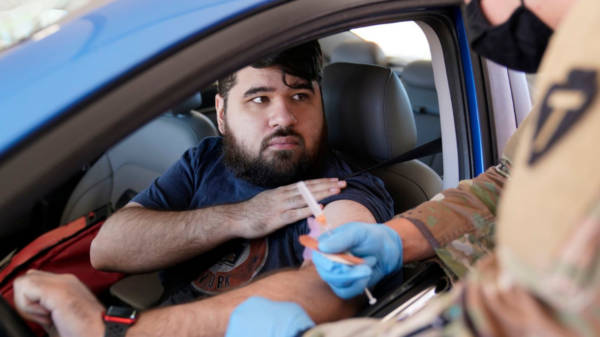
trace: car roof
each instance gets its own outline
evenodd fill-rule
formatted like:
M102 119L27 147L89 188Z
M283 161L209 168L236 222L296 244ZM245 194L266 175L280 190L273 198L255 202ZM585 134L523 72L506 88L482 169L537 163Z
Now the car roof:
M53 26L46 28L53 33L36 41L32 39L0 54L0 133L0 156L20 141L52 120L68 109L95 93L147 61L191 37L208 30L226 21L270 4L277 0L119 0L107 4L66 22L61 27Z

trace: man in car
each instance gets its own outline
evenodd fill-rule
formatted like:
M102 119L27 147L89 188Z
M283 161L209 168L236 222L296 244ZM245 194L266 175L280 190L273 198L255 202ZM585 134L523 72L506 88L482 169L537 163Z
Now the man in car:
M229 315L235 306L251 295L259 294L276 300L290 300L302 303L317 321L327 321L350 316L356 309L356 301L345 302L336 297L319 278L313 266L306 265L297 271L303 262L303 248L297 240L300 235L308 233L306 219L311 214L294 183L306 179L310 190L324 206L324 211L333 226L353 220L374 223L389 220L393 214L393 203L380 180L369 175L338 182L337 178L353 172L343 160L327 149L327 130L321 95L322 53L318 42L313 41L267 57L219 81L219 93L216 97L218 125L223 137L206 138L195 148L188 150L177 163L106 222L92 244L91 263L98 269L131 273L140 273L168 269L162 277L167 283L174 279L182 284L168 300L166 304L185 304L176 308L192 316L175 314L188 323L174 321L166 326L163 319L148 318L158 326L143 329L161 335L183 335L174 329L192 329L195 335L213 336L224 333ZM203 269L194 264L183 264L183 268L171 268L197 256L215 260ZM241 239L227 251L211 258L211 250L233 239ZM248 285L257 276L286 268L296 269L270 276ZM199 302L193 300L204 295L221 295ZM171 307L161 312L170 316Z
M350 173L351 169L345 162L327 149L327 129L321 97L322 54L318 41L313 41L270 56L219 80L216 102L219 129L224 136L204 139L197 147L189 150L175 165L132 200L125 208L108 219L92 243L91 260L94 267L101 270L136 273L167 269L162 278L167 285L184 278L184 283L167 301L169 305L189 302L200 296L219 294L249 283L254 277L268 272L302 265L303 248L298 241L299 236L308 232L306 219L311 213L295 185L300 180L316 179L307 182L311 191L325 206L324 210L335 226L350 218L372 223L391 218L392 201L380 180L370 175L346 181L338 181L337 177ZM241 239L226 252L216 257L213 264L198 270L199 266L189 263L174 269L168 269L194 257L210 258L210 250L233 239ZM191 279L185 280L188 269L195 270Z

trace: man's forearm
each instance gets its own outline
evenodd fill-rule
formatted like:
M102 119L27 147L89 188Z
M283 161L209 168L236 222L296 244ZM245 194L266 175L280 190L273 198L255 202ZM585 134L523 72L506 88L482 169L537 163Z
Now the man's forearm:
M313 266L302 269L284 272L270 276L239 289L201 301L149 311L142 314L138 323L126 334L131 337L142 336L221 336L225 334L229 320L229 316L237 306L251 296L260 296L277 301L292 301L298 303L310 316L317 324L351 317L365 301L361 298L350 301L345 301L339 298L334 294L326 283L321 280Z
M157 270L169 267L210 250L220 244L236 237L235 225L237 221L235 208L240 205L233 204L188 211L157 211L146 209L142 207L127 207L118 212L108 219L92 243L90 254L92 265L97 269L130 273L139 273Z

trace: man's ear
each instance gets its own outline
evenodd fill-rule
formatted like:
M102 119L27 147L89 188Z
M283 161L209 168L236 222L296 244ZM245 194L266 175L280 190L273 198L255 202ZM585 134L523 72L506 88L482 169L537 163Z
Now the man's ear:
M223 97L219 94L216 94L215 99L215 104L217 119L218 124L218 128L221 134L225 134L226 133L225 122L225 101Z

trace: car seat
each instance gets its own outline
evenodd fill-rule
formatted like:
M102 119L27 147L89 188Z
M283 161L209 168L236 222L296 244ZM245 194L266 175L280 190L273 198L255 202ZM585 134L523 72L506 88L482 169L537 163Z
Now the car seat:
M407 65L402 71L401 78L411 103L414 114L417 131L417 147L441 137L438 99L434 79L433 69L431 61L415 61ZM333 50L330 63L339 62L387 66L386 58L381 48L375 43L367 41L351 41L342 43ZM443 177L443 162L441 153L418 159L435 170L439 175Z
M404 85L411 103L414 114L416 126L418 131L417 136L417 147L441 137L441 133L438 98L435 85L433 69L431 61L416 61L407 65L404 70L402 76L402 81ZM443 176L443 163L441 154L436 154L419 159L432 168L441 176Z
M387 62L385 54L378 44L368 41L346 41L337 46L333 51L330 59L330 63L336 63L340 62L347 63L352 63L369 64L386 66Z
M199 93L181 104L154 120L107 151L85 174L72 193L63 213L61 220L62 226L110 202L114 208L122 197L127 200L147 187L177 161L186 150L197 145L205 137L218 135L215 126L204 116L191 110L201 105L201 97Z
M201 97L198 93L143 127L107 151L86 173L73 192L62 215L61 224L65 224L110 202L114 206L123 206L134 196L148 186L177 161L186 150L197 145L203 138L218 135L216 127L207 117L193 110L201 105ZM126 304L138 309L148 309L157 303L163 291L157 273L130 276L118 282L110 288L111 294Z
M407 152L416 145L417 135L412 108L407 94L399 78L389 68L365 64L335 63L326 67L324 71L323 94L326 115L329 131L329 145L349 162L361 168L369 167ZM432 169L419 161L413 160L408 162L378 169L370 172L383 180L386 188L394 200L395 215L429 200L442 190L442 179Z

